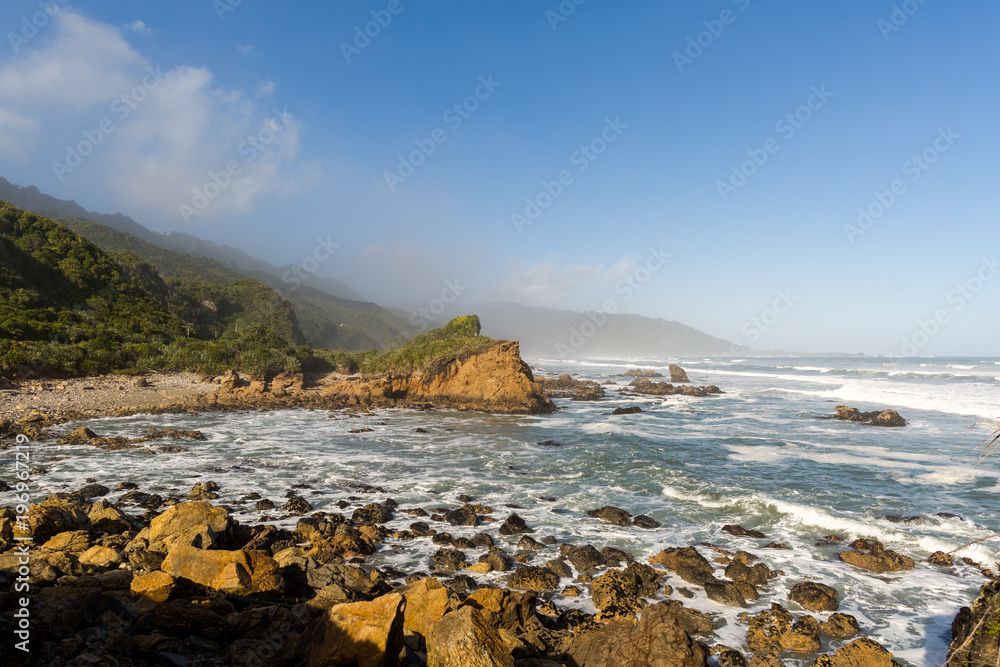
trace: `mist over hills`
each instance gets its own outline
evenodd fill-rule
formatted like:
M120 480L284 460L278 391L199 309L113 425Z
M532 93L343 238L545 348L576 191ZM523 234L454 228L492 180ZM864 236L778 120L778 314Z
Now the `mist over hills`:
M483 324L483 334L493 338L519 340L522 354L529 357L544 358L592 358L710 356L733 355L733 344L675 321L629 314L587 313L525 306L513 303L494 303L476 307ZM746 349L737 347L741 354L749 353Z
M150 230L133 219L120 213L104 214L87 210L72 200L61 200L41 192L34 186L19 187L0 176L0 200L5 200L22 209L54 219L63 218L82 218L137 237L145 241L174 251L196 255L214 260L260 280L263 273L280 279L294 269L290 266L276 266L248 254L239 248L206 240L183 232L158 233ZM352 301L363 301L362 297L344 282L311 274L308 279L310 286L329 295Z
M219 245L185 233L155 233L126 215L89 212L74 201L61 200L42 193L35 186L19 187L0 177L0 197L25 210L52 218L109 253L129 252L153 266L164 279L175 281L196 281L221 285L252 278L272 289L276 296L291 302L304 338L313 346L350 351L394 348L417 333L404 311L364 301L345 283L312 275L305 282L289 279L289 267L277 267L231 246ZM629 314L610 315L533 307L508 302L484 304L473 309L482 319L484 334L494 339L519 340L523 355L538 358L576 358L713 356L754 353L749 350L675 321Z
M152 265L163 278L171 280L192 280L221 285L248 278L255 279L275 292L275 298L286 299L294 305L296 317L305 337L312 346L351 351L384 350L395 346L416 334L416 329L404 318L373 303L342 297L322 290L330 285L338 293L357 294L343 283L312 276L305 282L286 280L287 267L277 267L229 246L220 246L188 234L160 234L149 230L129 217L119 214L109 215L89 212L74 202L57 199L39 192L34 186L20 188L0 177L0 201L6 199L19 208L54 219L109 253L129 252Z

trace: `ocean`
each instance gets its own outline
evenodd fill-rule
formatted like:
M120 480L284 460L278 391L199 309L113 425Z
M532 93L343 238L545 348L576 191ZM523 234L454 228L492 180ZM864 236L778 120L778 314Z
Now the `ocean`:
M944 663L954 614L973 600L985 578L971 566L935 567L925 561L932 552L951 550L1000 530L996 514L1000 455L979 465L975 447L990 431L974 424L1000 420L1000 360L977 358L747 358L614 359L577 361L528 359L537 374L562 374L625 386L631 380L614 376L632 367L667 372L669 362L682 364L694 385L717 384L724 394L706 397L619 397L616 386L606 386L610 398L595 403L556 399L561 411L547 416L502 416L439 410L383 410L360 416L304 410L105 418L84 423L102 436L135 435L148 426L202 430L207 442L182 442L189 452L154 455L48 443L45 455L70 457L44 465L50 472L35 479L38 494L76 489L89 477L112 488L120 481L135 481L144 492L186 494L196 482L212 480L221 486L221 499L243 523L258 522L263 513L232 501L255 491L281 505L293 484L310 485L299 491L317 510L339 511L391 497L403 508L458 507L458 493L493 507L498 523L474 528L432 526L460 537L495 529L514 510L536 531L533 537L627 549L643 562L663 548L707 542L729 550L748 549L784 575L769 583L748 610L752 613L786 601L789 588L809 576L839 590L842 612L856 615L864 633L887 647L903 665L935 667ZM856 537L875 538L918 562L915 570L878 576L840 562L835 555ZM709 601L701 590L672 576L667 583L696 591L685 604L716 615L720 627L709 642L740 648L747 628L736 621L739 610ZM430 555L440 547L425 539L388 543L368 562L409 571L430 571ZM840 403L866 411L893 408L910 422L905 428L878 428L828 419ZM585 511L607 505L650 516L663 524L659 529L620 528L589 517ZM998 538L958 552L996 570ZM731 536L720 528L733 523L764 532L766 540ZM588 608L589 598L556 597L556 606ZM399 512L388 528L404 528L418 518ZM611 416L614 407L641 406L641 414ZM364 494L347 484L381 486L385 493ZM845 538L843 546L817 545L827 534ZM534 557L540 563L559 555L552 547ZM760 548L772 540L791 547L787 551ZM922 517L922 522L900 523L889 516ZM473 575L481 581L498 581L503 574ZM518 538L498 538L513 553ZM823 639L825 652L845 643ZM0 505L13 504L9 494L0 494ZM81 425L61 425L59 434ZM277 522L291 528L297 519ZM353 507L338 510L340 499Z

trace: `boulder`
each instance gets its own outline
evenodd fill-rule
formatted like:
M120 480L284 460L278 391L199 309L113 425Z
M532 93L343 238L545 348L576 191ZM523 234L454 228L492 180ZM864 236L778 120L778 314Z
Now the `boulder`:
M709 665L708 650L689 636L682 626L671 606L664 602L644 608L637 624L633 619L619 619L574 636L565 651L578 667L705 667Z
M722 527L722 531L735 536L742 536L754 538L766 538L765 534L759 531L751 529L747 529L741 526L729 524Z
M285 580L278 574L279 564L265 551L241 551L205 550L179 544L171 549L162 565L162 571L176 578L182 578L227 593L244 596L257 594L279 596L284 592Z
M898 663L892 660L892 653L873 640L866 638L861 638L853 641L849 644L840 648L832 655L822 655L813 663L811 667L899 667Z
M704 584L705 591L709 599L724 605L738 607L746 607L746 598L741 588L736 582L721 580L714 581L709 581Z
M515 570L509 577L507 583L508 588L516 590L535 591L549 591L558 588L560 579L558 575L550 569L533 566L528 566Z
M600 519L619 526L627 526L631 525L631 519L632 515L624 510L616 507L608 506L602 508L588 511L587 514Z
M121 552L115 549L97 545L91 547L79 556L79 562L84 565L90 565L105 568L117 566L123 562L123 556Z
M878 573L896 572L913 569L915 564L912 558L887 550L879 542L872 543L867 552L861 551L851 551L839 552L838 557L845 562Z
M40 504L33 504L29 506L27 531L23 531L15 525L13 531L13 536L31 536L35 544L43 544L56 535L68 531L90 531L92 527L90 520L83 508L78 505L59 500L47 500Z
M839 607L838 592L833 587L813 581L804 581L794 585L789 594L789 600L797 603L809 611L820 612L837 611Z
M591 585L591 595L595 605L600 612L599 618L632 617L643 605L640 598L640 583L635 575L620 571L610 571L594 579Z
M673 383L686 383L690 382L685 370L676 364L669 364L670 380Z
M393 516L392 511L388 508L381 504L376 503L372 503L355 510L351 518L351 522L357 526L371 526L383 524L392 520Z
M650 558L650 563L663 565L671 570L676 571L683 566L703 570L710 574L714 574L714 568L710 562L703 556L699 553L695 547L690 546L681 548L670 548L662 550L659 554Z
M639 528L648 529L653 529L661 527L662 524L654 519L645 515L638 515L633 520L633 525Z
M150 550L167 553L176 546L190 546L202 549L211 549L225 547L230 538L232 526L228 511L221 507L214 507L206 502L197 501L177 504L152 520L150 524L149 545Z
M857 635L860 631L860 627L855 617L851 615L840 613L835 613L830 616L828 620L820 622L820 629L821 633L834 638L841 639L846 639Z
M768 580L777 576L775 572L771 571L765 563L755 563L752 567L743 560L735 557L732 562L725 568L725 575L730 579L734 581L741 581L749 583L755 586L765 585Z
M508 536L516 534L529 533L534 533L534 530L529 527L519 515L512 513L499 528L499 535Z
M167 601L174 590L176 586L175 579L167 573L160 571L156 571L145 574L141 574L133 578L130 585L130 589L135 595L145 597L157 603L163 603Z
M444 548L437 551L432 557L432 565L436 570L448 572L462 569L466 561L466 556L462 551L455 549L450 549Z
M430 631L426 638L428 667L514 667L514 660L497 630L487 623L476 609L469 606L464 606L458 610L445 615Z
M295 643L295 655L308 667L387 667L397 665L403 646L405 600L401 594L394 593L385 595L368 602L359 602L340 604L332 607L312 624L309 628Z
M617 408L613 410L612 415L628 415L642 413L642 409L637 406L631 406L627 408Z
M111 505L105 499L97 503L94 503L88 512L88 517L91 522L93 530L100 533L115 534L119 534L129 530L130 525L125 514L118 509Z
M582 572L606 564L606 560L602 553L589 544L582 547L574 547L570 545L562 545L560 551L578 571Z
M444 514L445 521L452 525L461 526L476 526L480 523L478 515L475 510L474 506L470 504L466 504L462 507L448 512Z
M43 549L54 552L60 551L77 554L82 553L90 548L90 539L89 532L85 530L60 532L43 544Z
M432 578L425 578L397 590L404 598L406 602L404 610L404 630L426 637L431 629L452 608L447 589L438 581Z
M70 434L59 439L59 445L77 445L86 444L93 438L98 438L99 436L87 427L79 427L71 432Z
M952 566L954 563L952 556L940 551L935 551L928 559L929 563L940 566Z

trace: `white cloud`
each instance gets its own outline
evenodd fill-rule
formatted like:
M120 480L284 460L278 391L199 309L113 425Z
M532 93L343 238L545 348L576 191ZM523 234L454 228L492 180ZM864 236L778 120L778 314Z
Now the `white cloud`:
M255 52L255 46L251 44L244 44L236 43L236 49L242 53L246 57L251 57Z
M152 29L139 19L129 24L124 25L123 28L126 31L150 36L156 34L158 31Z
M277 125L271 121L271 107L261 108L246 93L218 85L208 68L180 66L162 73L122 37L122 29L95 21L76 11L63 11L54 19L55 29L51 42L29 45L31 50L0 65L0 144L15 157L25 157L53 135L78 126L79 131L65 133L79 141L81 132L97 126L103 117L112 120L115 127L68 178L99 177L120 205L161 218L177 215L179 203L190 202L194 192L232 161L239 162L240 172L198 217L198 222L216 215L251 211L255 199L264 193L292 193L315 178L316 165L298 166L300 123L292 119ZM57 148L58 154L39 157L46 162L66 152ZM246 142L254 136L258 147L251 150ZM127 28L131 33L145 27L136 23ZM269 90L266 81L253 94ZM149 72L159 72L157 80Z
M276 84L270 80L263 80L256 83L255 86L255 97L258 99L272 95L273 95L276 89Z

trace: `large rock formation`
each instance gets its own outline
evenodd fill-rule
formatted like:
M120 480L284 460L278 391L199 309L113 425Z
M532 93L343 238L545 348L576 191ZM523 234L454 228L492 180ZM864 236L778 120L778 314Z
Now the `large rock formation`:
M333 400L356 405L387 406L410 403L426 402L458 409L509 414L534 414L550 412L556 408L535 381L531 370L520 357L518 342L501 342L485 349L435 360L427 370L406 375L390 375L372 380L357 380L340 382L325 391L325 396Z
M993 665L1000 664L1000 594L1000 581L992 581L982 586L979 597L973 602L972 607L963 607L956 616L952 624L953 637L949 650L946 667L971 667L975 665Z

